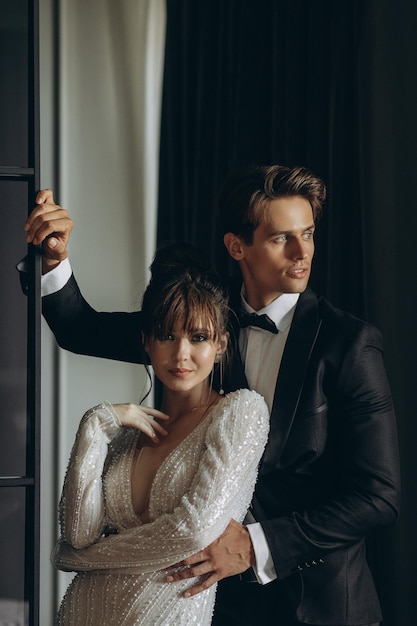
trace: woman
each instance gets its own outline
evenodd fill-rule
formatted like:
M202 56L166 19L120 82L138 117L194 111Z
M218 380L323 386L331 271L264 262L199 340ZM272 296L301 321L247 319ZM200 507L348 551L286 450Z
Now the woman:
M60 608L57 623L63 625L101 626L210 624L215 597L215 586L191 598L185 597L190 580L167 584L165 571L206 546L222 533L231 519L242 521L249 506L256 479L257 467L267 440L269 417L263 397L245 389L223 396L212 387L214 365L217 361L221 370L227 346L227 301L215 275L196 249L186 244L175 244L158 250L151 268L151 280L143 297L141 319L142 344L155 373L163 386L161 411L131 404L114 405L103 403L87 412L82 418L70 459L60 502L61 537L54 551L53 560L58 569L78 572L69 587Z

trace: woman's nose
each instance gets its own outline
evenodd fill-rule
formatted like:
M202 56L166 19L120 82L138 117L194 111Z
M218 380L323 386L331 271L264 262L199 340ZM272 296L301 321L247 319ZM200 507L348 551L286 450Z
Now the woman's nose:
M189 354L189 340L186 338L181 338L176 340L174 344L173 357L176 360L180 362L187 359Z

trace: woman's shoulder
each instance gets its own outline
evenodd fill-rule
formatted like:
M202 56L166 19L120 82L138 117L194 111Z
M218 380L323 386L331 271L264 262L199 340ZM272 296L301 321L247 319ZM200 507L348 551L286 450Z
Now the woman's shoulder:
M246 388L242 388L229 393L223 398L225 402L241 403L243 404L248 403L263 406L267 409L266 404L264 398L260 394L253 390L250 390Z
M221 405L229 420L231 415L236 420L240 421L244 418L251 422L258 423L262 422L269 427L269 410L263 397L255 391L244 388L228 393L221 401Z
M220 432L220 440L229 439L235 446L246 445L256 436L257 444L262 445L266 442L269 430L269 412L264 399L261 395L254 391L243 388L227 394L218 402L208 432L209 437L213 436L217 442Z

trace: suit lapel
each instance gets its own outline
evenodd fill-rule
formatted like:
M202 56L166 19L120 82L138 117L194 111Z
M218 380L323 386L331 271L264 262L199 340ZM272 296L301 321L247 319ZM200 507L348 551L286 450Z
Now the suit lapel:
M284 351L276 386L271 416L271 423L269 437L260 472L263 473L269 471L277 462L285 445L298 405L310 356L316 340L321 324L319 314L317 298L310 289L300 295Z

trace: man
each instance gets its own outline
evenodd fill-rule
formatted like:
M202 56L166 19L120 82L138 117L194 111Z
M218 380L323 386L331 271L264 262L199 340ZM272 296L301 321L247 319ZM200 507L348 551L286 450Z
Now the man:
M202 581L190 585L191 595L220 580L213 625L255 624L290 626L298 624L325 625L374 625L382 619L379 603L366 558L365 537L376 528L397 519L399 502L399 470L394 410L382 360L382 340L377 329L317 298L307 286L314 252L314 230L325 196L325 184L306 169L277 166L255 168L231 179L224 187L219 210L224 222L224 242L231 257L239 263L244 285L231 285L231 300L236 316L233 328L239 347L224 385L226 391L246 385L264 395L271 411L271 429L252 504L244 527L232 520L224 534L205 550L184 561L188 568L168 575L167 580L202 575ZM49 280L56 281L54 292L44 298L44 314L60 345L76 352L139 362L142 358L131 337L136 336L141 313L96 313L82 298L67 261L49 273ZM72 224L64 210L54 204L51 191L39 192L36 207L25 226L28 240L38 244L45 240L45 270L66 256L66 247Z

